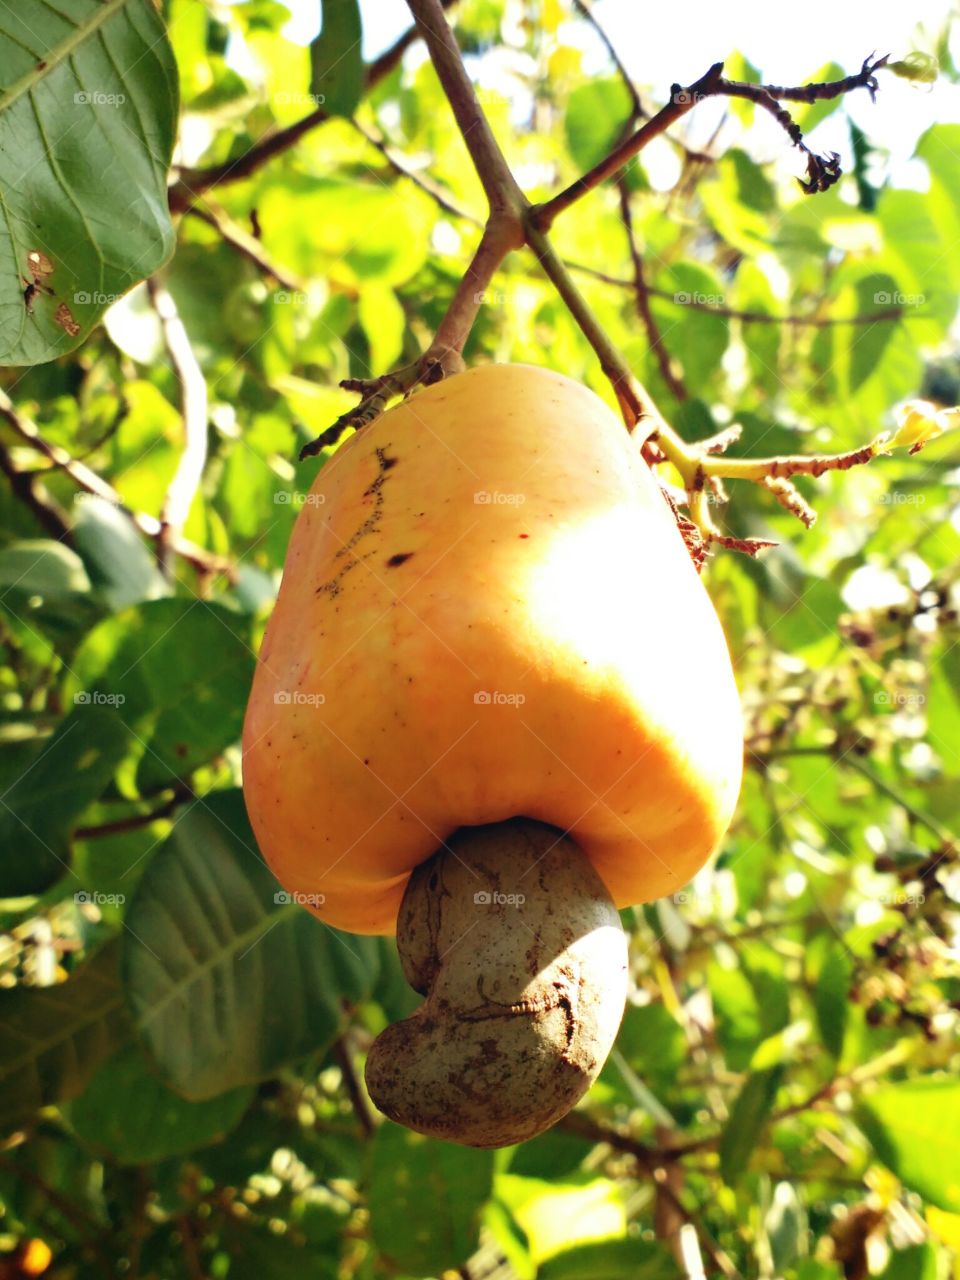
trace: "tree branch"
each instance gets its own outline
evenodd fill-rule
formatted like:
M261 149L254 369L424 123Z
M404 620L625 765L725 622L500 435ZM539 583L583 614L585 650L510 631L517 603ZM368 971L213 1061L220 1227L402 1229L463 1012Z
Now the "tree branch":
M634 276L634 297L638 315L645 328L651 349L658 363L663 378L669 390L679 402L689 398L684 382L674 371L669 352L665 346L661 332L650 306L650 290L646 282L643 259L636 241L630 204L630 191L627 183L622 174L618 181L621 216L624 225Z
M306 293L308 283L286 267L276 263L257 238L238 224L222 209L211 202L193 204L186 212L191 216L205 223L214 229L224 241L254 265L265 275L272 278L284 289L294 292Z
M859 87L866 87L873 98L878 86L874 73L885 65L887 58L865 60L859 73L840 80L788 89L777 86L750 85L725 79L722 75L723 62L716 63L697 81L685 88L678 84L672 85L670 101L632 135L618 143L606 157L556 196L534 208L534 220L541 229L547 230L557 216L585 194L616 174L655 137L701 101L714 96L736 96L752 101L769 111L787 132L791 139L807 155L808 181L800 183L808 193L825 190L840 176L838 156L820 157L806 147L801 132L787 111L779 105L779 98L809 102L819 99L837 97Z
M99 497L125 513L142 533L154 540L159 539L161 523L154 517L134 511L126 505L116 489L85 464L76 460L60 446L51 445L43 438L36 424L20 414L4 391L0 388L0 416L9 424L16 434L44 456L54 466L63 470L82 491ZM231 562L182 537L178 536L171 540L171 549L205 577L222 572L232 577L234 570Z
M461 55L452 31L445 17L441 0L408 0L408 4L427 47L436 72L488 199L491 212L512 216L519 229L522 214L528 204L513 175L495 138L464 67Z

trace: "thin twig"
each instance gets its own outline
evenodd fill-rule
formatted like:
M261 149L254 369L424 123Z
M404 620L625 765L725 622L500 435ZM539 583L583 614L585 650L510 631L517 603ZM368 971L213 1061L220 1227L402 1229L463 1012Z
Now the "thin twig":
M41 527L56 540L69 542L71 532L70 525L65 512L49 493L36 472L19 469L14 463L11 453L4 445L0 443L0 470L7 476L14 494L31 512Z
M208 423L208 395L206 381L172 297L164 285L153 277L148 282L149 296L160 322L165 347L180 385L181 413L184 429L184 445L177 468L167 490L160 512L160 529L157 541L157 559L164 577L171 578L172 542L180 537L201 482L207 458Z
M343 1081L357 1119L366 1138L372 1137L378 1128L378 1119L355 1066L352 1055L352 1049L347 1032L336 1040L332 1048L332 1054L340 1069Z
M170 816L179 805L194 794L192 788L185 783L177 783L174 788L174 794L165 803L153 810L146 813L136 814L106 823L76 828L73 833L73 838L78 841L82 841L108 837L138 829Z
M454 36L443 10L442 0L407 0L427 47L435 70L488 200L491 214L500 213L513 216L519 227L522 211L529 206L509 167L477 98L474 87L466 71Z
M630 203L630 190L622 174L618 182L621 217L625 230L634 276L634 297L638 315L645 328L651 349L659 365L662 377L673 396L680 402L689 398L685 385L673 368L669 352L664 344L663 337L650 305L650 291L646 281L643 259L636 240Z
M54 466L58 467L83 491L98 497L122 511L142 533L156 541L160 533L160 522L154 517L134 511L125 504L117 490L84 463L77 461L62 447L49 444L43 437L35 424L19 412L4 391L0 388L0 415L11 427L17 435L45 457ZM232 575L234 571L231 561L217 555L182 537L172 539L171 546L175 553L204 576L222 573Z
M458 204L453 196L430 178L420 173L408 165L405 160L384 138L354 119L350 122L366 142L377 149L393 170L400 176L408 180L427 195L445 212L479 226L483 225L482 220L468 210Z
M281 288L297 293L305 293L308 287L306 281L288 268L277 263L267 252L259 240L237 223L222 209L208 200L202 204L198 203L188 208L187 213L215 229L224 241L252 263L265 275L274 279Z

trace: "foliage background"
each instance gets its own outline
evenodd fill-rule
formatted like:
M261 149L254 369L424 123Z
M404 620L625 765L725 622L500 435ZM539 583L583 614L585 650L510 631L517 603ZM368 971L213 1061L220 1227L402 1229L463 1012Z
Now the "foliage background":
M960 871L954 834L960 823L960 521L957 437L805 485L821 520L807 533L755 486L737 488L727 527L780 543L756 561L720 553L704 574L729 635L745 704L748 770L738 817L718 862L677 897L627 913L634 989L615 1053L583 1105L558 1129L522 1147L491 1154L435 1143L378 1120L361 1090L363 1049L382 1025L413 1007L390 942L337 936L284 899L257 857L240 799L238 737L253 663L299 503L323 458L296 464L297 449L348 407L337 381L382 372L427 344L477 239L484 199L429 63L417 46L356 105L362 69L354 52L325 86L332 108L354 115L319 123L261 167L204 191L204 176L312 111L310 52L282 35L289 13L274 0L224 6L172 0L166 13L182 96L175 252L153 281L120 298L73 353L0 373L0 703L0 1116L0 1269L60 1276L494 1276L568 1280L679 1275L677 1232L710 1274L939 1280L960 1275ZM886 147L833 102L798 108L799 123L841 136L846 176L834 191L804 198L786 141L773 148L747 103L729 105L720 134L690 150L675 130L670 187L639 158L625 182L651 315L641 316L618 188L595 192L559 220L553 241L567 260L591 267L577 281L668 417L691 440L740 422L744 455L855 448L890 426L893 405L922 393L950 405L960 400L954 323L960 289L960 126L932 123L917 143L923 190L891 182ZM490 119L526 192L540 199L605 154L629 109L629 93L576 6L464 0L454 18ZM589 348L529 256L514 254L496 279L465 355L551 365L612 398ZM209 392L207 454L177 555L153 536L184 449L183 352L162 316L171 297ZM777 66L751 67L749 30L731 32L727 73L780 80ZM948 22L916 36L955 82ZM882 94L918 92L888 76Z

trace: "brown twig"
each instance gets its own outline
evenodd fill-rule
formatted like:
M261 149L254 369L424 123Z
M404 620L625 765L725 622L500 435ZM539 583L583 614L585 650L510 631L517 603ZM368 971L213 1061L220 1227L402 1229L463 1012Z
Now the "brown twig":
M288 268L277 263L267 252L259 240L230 218L224 210L209 200L202 203L194 204L187 210L187 214L211 226L224 241L254 265L260 272L276 281L283 289L297 293L306 293L307 282Z
M630 203L630 190L622 174L618 182L621 217L625 229L634 278L634 298L638 315L645 328L651 349L658 363L663 379L674 398L681 402L688 399L688 393L682 379L675 371L658 324L650 306L650 290L646 281L643 258L637 245Z
M378 1118L355 1066L352 1055L352 1049L347 1032L336 1040L332 1048L332 1055L340 1069L343 1082L358 1121L366 1138L372 1137L378 1128Z
M586 194L616 174L651 141L665 132L668 127L692 109L696 103L716 92L716 87L722 80L723 62L714 64L696 81L683 91L676 85L669 102L635 131L616 145L610 153L566 188L547 201L532 209L532 223L541 231L547 231L557 216Z
M376 148L396 174L408 180L427 195L446 213L482 227L482 220L468 210L459 205L453 196L430 178L421 174L406 164L406 162L384 138L368 128L356 119L352 119L350 123L368 144Z
M837 156L819 157L807 148L799 129L787 111L779 105L779 99L806 101L837 97L859 87L865 87L874 97L877 85L874 73L887 62L885 58L865 60L860 72L842 80L788 89L777 86L750 85L725 79L722 75L723 62L716 63L698 80L685 88L677 84L673 85L669 102L634 133L617 144L606 157L562 191L534 209L534 220L541 229L547 229L557 216L585 194L616 174L655 137L660 136L674 122L703 100L716 96L737 96L754 102L772 113L794 142L807 155L808 179L803 185L808 192L827 189L840 176Z
M0 443L0 470L7 476L14 494L32 513L40 526L55 540L69 542L71 533L70 525L65 512L49 493L36 472L22 470L15 465L11 453L4 445Z
M80 841L108 837L139 829L156 821L169 817L183 801L193 796L193 789L184 782L175 784L172 797L154 810L101 824L76 828L73 833L74 839Z
M157 558L162 573L169 579L172 573L172 543L180 537L201 482L207 458L208 416L208 397L206 381L172 297L164 285L154 278L147 281L150 299L160 322L165 347L180 386L181 413L184 430L184 445L177 468L167 490L160 512L160 526L157 542Z
M182 213L207 191L216 186L248 178L275 157L288 150L310 131L332 117L319 106L301 119L258 142L238 158L201 169L183 169L167 192L171 212ZM369 91L394 70L407 50L420 36L415 26L405 32L367 68L364 82L365 90ZM455 0L438 0L443 9L451 7Z

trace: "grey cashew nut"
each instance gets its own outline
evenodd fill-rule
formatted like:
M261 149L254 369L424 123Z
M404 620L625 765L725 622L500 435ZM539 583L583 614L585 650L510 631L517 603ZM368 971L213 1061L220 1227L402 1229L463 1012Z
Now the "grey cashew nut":
M573 1107L599 1073L617 1035L626 997L627 947L617 910L591 864L574 842L551 827L523 818L490 826L461 829L411 876L398 916L397 944L405 975L412 986L427 998L412 1016L387 1028L374 1043L367 1058L366 1079L371 1098L384 1115L430 1136L479 1147L505 1146L532 1138L555 1123Z

